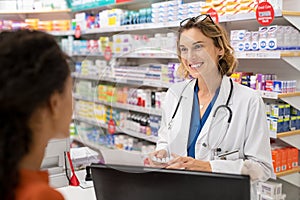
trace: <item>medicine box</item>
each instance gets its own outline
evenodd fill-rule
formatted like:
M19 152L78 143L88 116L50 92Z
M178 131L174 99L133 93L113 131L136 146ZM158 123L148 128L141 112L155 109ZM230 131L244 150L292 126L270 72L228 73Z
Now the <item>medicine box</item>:
M260 194L268 196L274 199L275 197L275 199L280 196L281 196L282 192L282 185L281 183L277 183L268 181L266 182L259 182L258 186L258 190Z
M281 153L278 149L274 149L273 151L272 149L272 159L274 171L276 173L281 172Z

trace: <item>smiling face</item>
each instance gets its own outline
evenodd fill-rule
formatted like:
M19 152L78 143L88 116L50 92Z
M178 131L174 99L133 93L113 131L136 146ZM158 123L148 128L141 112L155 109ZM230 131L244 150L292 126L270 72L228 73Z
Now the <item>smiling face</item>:
M182 32L180 37L179 44L180 54L182 63L186 69L193 78L205 77L210 76L215 76L219 74L217 65L219 56L222 55L222 50L216 47L215 46L212 39L206 36L197 28L191 28Z

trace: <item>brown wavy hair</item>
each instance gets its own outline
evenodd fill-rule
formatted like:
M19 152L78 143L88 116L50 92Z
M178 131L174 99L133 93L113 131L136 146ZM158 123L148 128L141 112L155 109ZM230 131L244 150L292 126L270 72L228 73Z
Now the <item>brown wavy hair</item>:
M177 50L177 54L180 61L180 65L177 72L181 77L187 78L189 74L188 72L183 65L181 58L181 54L179 46L179 43L182 32L193 28L197 28L207 37L212 39L215 46L216 47L222 50L223 50L224 54L219 59L218 63L218 67L219 71L222 76L225 75L229 76L234 72L237 67L238 63L237 59L233 56L234 51L230 44L226 30L221 26L219 24L215 24L211 19L210 17L206 17L203 21L199 21L195 22L192 20L188 20L184 25L180 27L178 31Z

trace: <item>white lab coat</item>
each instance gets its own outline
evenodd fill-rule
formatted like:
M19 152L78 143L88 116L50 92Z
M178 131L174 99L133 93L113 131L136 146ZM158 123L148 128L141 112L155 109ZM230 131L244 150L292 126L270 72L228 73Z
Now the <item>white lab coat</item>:
M273 170L270 145L269 131L267 127L266 115L263 101L256 91L241 85L234 82L233 87L232 95L229 102L229 106L232 111L232 120L225 135L229 113L224 109L220 109L213 121L212 116L216 109L220 105L225 105L230 91L230 81L228 76L223 76L219 94L208 118L197 139L195 149L195 158L199 160L210 161L211 167L213 172L229 173L234 174L249 174L252 181L265 181L271 177L275 178ZM187 145L189 133L193 101L194 88L196 79L187 84L190 80L175 84L168 90L162 106L162 120L158 135L159 137L156 150L164 149L181 156L187 156ZM212 150L217 148L221 148L221 153L230 152L236 150L240 152L227 157L227 160L213 160ZM167 128L173 114L182 92L182 99L170 130ZM209 148L204 146L203 143L209 144ZM251 191L253 197L255 191ZM183 88L188 85L183 92Z

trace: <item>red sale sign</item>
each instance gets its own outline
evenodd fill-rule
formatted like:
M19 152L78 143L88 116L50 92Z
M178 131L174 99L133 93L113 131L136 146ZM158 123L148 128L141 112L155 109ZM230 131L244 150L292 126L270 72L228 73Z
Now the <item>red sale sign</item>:
M209 14L215 23L218 23L219 21L218 13L216 12L217 11L212 8L210 8L207 12L207 14Z
M112 51L110 47L108 46L105 48L104 55L105 60L109 61L111 59L112 55Z
M271 24L274 19L274 11L273 7L270 3L266 2L262 2L258 4L256 11L256 18L259 23L264 26L267 26Z

